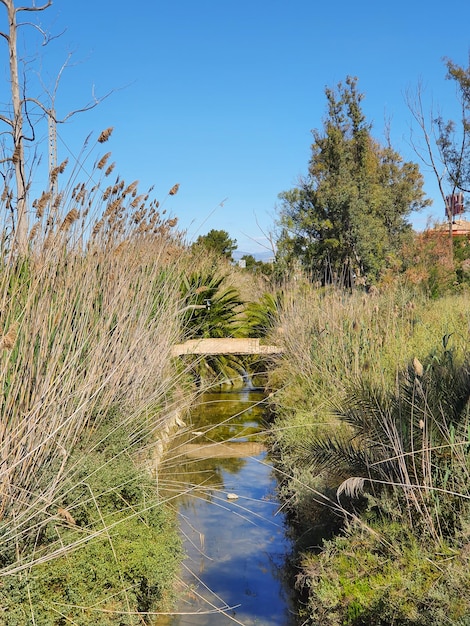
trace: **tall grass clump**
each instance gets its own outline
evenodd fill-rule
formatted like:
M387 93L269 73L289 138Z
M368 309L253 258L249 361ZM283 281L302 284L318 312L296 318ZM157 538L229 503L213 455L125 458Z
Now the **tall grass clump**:
M157 566L158 554L147 560L147 571L132 564L132 538L144 564L144 537L169 526L155 492L142 476L142 458L156 445L182 402L171 358L171 347L180 335L178 266L182 251L181 236L175 229L177 219L165 217L165 210L147 194L139 194L137 181L128 184L118 177L109 183L114 167L109 164L109 153L87 166L93 148L86 145L79 161L62 184L68 166L65 162L51 173L50 186L31 204L36 220L31 229L29 253L19 256L16 252L12 224L5 220L1 237L0 292L0 381L1 387L0 454L0 605L13 596L19 603L17 623L57 624L75 620L76 613L105 600L92 597L67 599L74 584L69 567L82 557L91 582L99 565L89 554L100 554L100 544L111 553L108 595L113 598L99 615L79 623L106 623L109 615L127 613L120 623L138 623L138 612L153 609L159 583L148 573ZM36 575L43 580L55 577L55 610L38 609L31 598L46 600ZM171 548L160 560L170 566L178 552ZM111 134L110 128L97 139L102 144ZM11 193L3 193L7 216ZM68 582L57 573L60 569L70 577ZM35 610L42 617L35 621ZM107 585L105 573L102 592Z
M321 614L321 622L327 624L466 624L470 616L468 562L468 551L470 544L470 448L469 429L470 369L468 359L459 360L446 348L441 355L433 354L422 363L417 359L399 375L396 388L387 392L363 381L353 385L342 407L337 407L336 416L348 427L329 437L319 436L305 445L305 461L311 472L316 475L323 473L330 486L336 489L335 506L343 518L342 532L329 540L318 554L304 553L302 583L308 590L309 617L315 624Z
M273 376L277 412L273 440L282 477L281 494L290 513L299 547L299 586L305 595L304 623L333 625L402 624L468 624L470 606L459 597L470 589L467 558L469 539L469 422L470 372L468 364L468 297L463 294L432 300L399 287L369 294L315 289L305 285L292 290L282 309L277 341L286 349Z
M283 305L272 342L283 345L284 354L272 379L287 406L305 397L311 409L312 399L330 397L340 398L353 378L363 377L384 385L394 380L397 370L405 366L416 354L428 354L445 334L452 334L454 349L462 351L466 344L470 318L467 305L469 299L464 295L442 299L437 304L422 294L400 287L381 293L375 290L368 293L359 291L349 292L337 289L318 289L307 283L297 284L284 289Z

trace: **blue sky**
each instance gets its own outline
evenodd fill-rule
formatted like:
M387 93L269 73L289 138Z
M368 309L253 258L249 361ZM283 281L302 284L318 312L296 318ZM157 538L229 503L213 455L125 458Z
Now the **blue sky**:
M429 102L439 103L445 115L455 115L455 91L445 76L444 56L466 67L470 45L466 26L470 21L470 2L449 0L445 3L396 0L379 3L367 0L324 2L305 0L143 0L133 3L110 0L54 0L53 6L39 16L43 27L61 36L39 51L43 56L43 82L52 87L56 74L69 52L73 53L71 65L63 74L55 102L59 117L89 101L93 90L99 96L115 91L93 110L75 117L57 129L59 160L79 153L84 137L113 125L114 133L105 151L111 150L117 170L126 181L139 180L143 191L154 184L156 197L162 200L174 183L180 183L180 193L166 200L166 208L177 217L189 240L214 228L227 230L243 252L262 252L266 234L273 231L278 193L294 186L299 176L307 172L312 129L321 127L325 112L324 86L332 87L349 75L358 76L360 90L365 93L364 110L377 139L382 140L385 122L390 122L392 145L408 160L417 160L409 143L411 116L405 101L405 91L423 82ZM434 206L412 219L416 228L423 228L429 216L441 219L443 212L432 173L424 171L427 195L435 199ZM24 28L23 37L31 50L32 40Z

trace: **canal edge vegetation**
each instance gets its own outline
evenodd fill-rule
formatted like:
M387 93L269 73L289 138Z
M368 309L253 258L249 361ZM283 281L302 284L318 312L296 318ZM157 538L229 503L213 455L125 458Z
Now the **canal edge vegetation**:
M420 193L419 171L391 153L386 158L369 134L371 127L364 118L354 77L327 91L328 113L322 130L313 132L314 142L307 176L292 190L280 195L281 259L294 281L285 295L278 322L276 341L285 349L270 377L275 418L271 441L281 481L280 490L296 542L297 586L301 594L300 615L302 624L335 626L402 625L466 625L470 623L468 550L469 542L469 369L468 234L458 235L462 203L454 214L453 195L445 196L444 187L468 192L470 157L468 139L470 100L468 87L470 70L447 60L448 79L454 81L463 114L457 123L440 117L431 121L436 144L432 144L422 108L413 110L426 139L425 153L435 169L447 218L447 228L431 228L417 236L404 219L412 202L427 203ZM402 208L388 224L381 221L395 205ZM389 202L397 192L407 195L406 203ZM436 163L447 173L441 176Z
M75 170L56 196L45 191L35 202L37 226L32 230L27 254L17 255L6 224L3 231L0 288L2 307L2 442L0 563L0 604L10 624L62 624L72 620L82 624L141 623L142 616L170 606L181 551L175 515L158 492L149 469L175 416L186 409L191 393L186 384L184 371L176 372L170 351L180 334L181 293L178 285L185 268L180 263L181 235L176 232L176 219L164 217L157 209L158 203L137 191L137 181L128 185L122 180L109 184L108 157L97 159L91 175L100 185L89 186L89 179L79 180ZM111 128L98 135L96 148L110 138ZM59 179L68 169L64 162L56 174Z
M165 202L179 191L176 183L161 203L114 174L111 152L98 155L90 167L96 148L108 142L113 128L106 128L95 141L88 137L78 162L73 167L66 161L50 168L46 188L27 204L23 122L24 102L12 78L11 155L5 161L0 275L2 416L0 446L0 602L9 623L60 626L72 620L83 624L116 624L116 617L123 626L149 621L171 598L173 580L181 556L173 513L147 472L174 412L186 407L196 378L200 388L242 374L242 363L221 359L172 361L170 346L197 333L219 336L258 332L264 324L285 351L269 379L276 416L272 431L273 451L284 479L280 486L298 541L298 586L305 593L304 624L320 620L324 624L468 624L467 397L460 389L458 414L451 411L441 402L444 397L452 410L456 380L464 384L468 377L468 239L453 239L451 248L434 232L415 237L405 219L411 210L425 205L418 169L372 139L360 107L362 97L349 77L337 92L327 89L330 118L323 135L316 132L310 180L282 198L280 253L273 270L277 290L259 300L260 290L253 288L253 276L223 268L223 279L218 261L198 258L185 244L175 218L166 216ZM440 140L454 187L462 183L457 172L468 173L453 148L448 124ZM241 309L247 300L229 282L242 283L258 293L256 331L249 331ZM382 457L374 456L364 425L372 413L383 421ZM465 88L468 73L448 62L449 74ZM377 465L392 471L387 480L377 478ZM443 379L449 387L432 396L435 383ZM402 401L408 412L391 408ZM299 226L300 237L292 237L293 226ZM404 475L397 479L396 461Z
M401 288L371 295L333 290L319 291L304 283L284 305L281 320L284 351L270 377L275 418L271 434L280 480L280 493L298 548L293 558L303 624L398 624L467 624L470 613L465 591L469 589L468 562L468 405L470 382L468 363L468 294L451 295L435 300Z
M166 216L165 202L179 191L175 184L161 202L139 192L137 180L129 184L114 176L108 153L97 158L84 180L64 161L55 172L58 192L45 191L32 201L37 219L31 232L27 253L17 254L12 229L4 223L0 291L3 324L2 347L2 481L0 549L0 605L11 626L30 623L58 626L71 621L82 624L139 624L171 609L176 591L175 583L183 555L173 500L178 495L173 488L171 495L159 479L159 461L174 430L181 428L194 396L207 387L241 378L244 371L240 358L225 359L172 358L172 346L185 339L211 333L220 336L249 335L243 330L241 293L259 292L257 281L240 273L216 256L187 247L174 217ZM110 127L86 143L80 170L113 134ZM200 317L200 300L209 296L211 304Z

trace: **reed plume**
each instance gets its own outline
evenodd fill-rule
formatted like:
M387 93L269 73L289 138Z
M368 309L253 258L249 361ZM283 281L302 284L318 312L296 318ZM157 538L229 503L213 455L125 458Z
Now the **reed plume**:
M74 221L76 221L79 217L79 212L76 208L72 208L67 214L62 223L60 227L60 231L63 232L67 231L70 228Z
M113 161L108 167L105 172L105 176L109 176L111 174L115 167L115 163Z
M14 322L10 327L7 333L3 335L0 339L0 350L11 350L13 347L17 338L18 327L18 323Z
M104 168L108 161L110 156L111 156L111 152L108 152L99 160L97 164L97 168L101 170Z
M41 226L41 222L36 222L31 229L29 236L29 241L31 242L34 240L38 233Z
M102 131L98 138L98 142L101 143L105 143L110 137L114 129L113 127L108 127L108 128Z
M39 199L33 201L32 205L36 210L36 216L39 220L44 216L44 211L51 199L51 192L43 192Z

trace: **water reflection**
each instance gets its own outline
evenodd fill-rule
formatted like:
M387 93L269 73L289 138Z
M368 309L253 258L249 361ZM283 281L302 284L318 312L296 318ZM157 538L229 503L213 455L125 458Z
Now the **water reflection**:
M179 498L178 506L187 557L183 565L182 579L185 590L176 609L180 614L163 621L158 621L158 625L184 626L191 625L222 626L233 623L266 626L292 626L296 623L289 606L289 595L283 584L282 576L284 556L290 548L284 534L283 520L275 496L275 482L271 466L263 449L263 394L257 390L245 389L238 392L223 392L204 395L201 406L194 411L191 427L183 439L176 442L168 477L190 486L190 491ZM207 452L210 458L201 458Z

